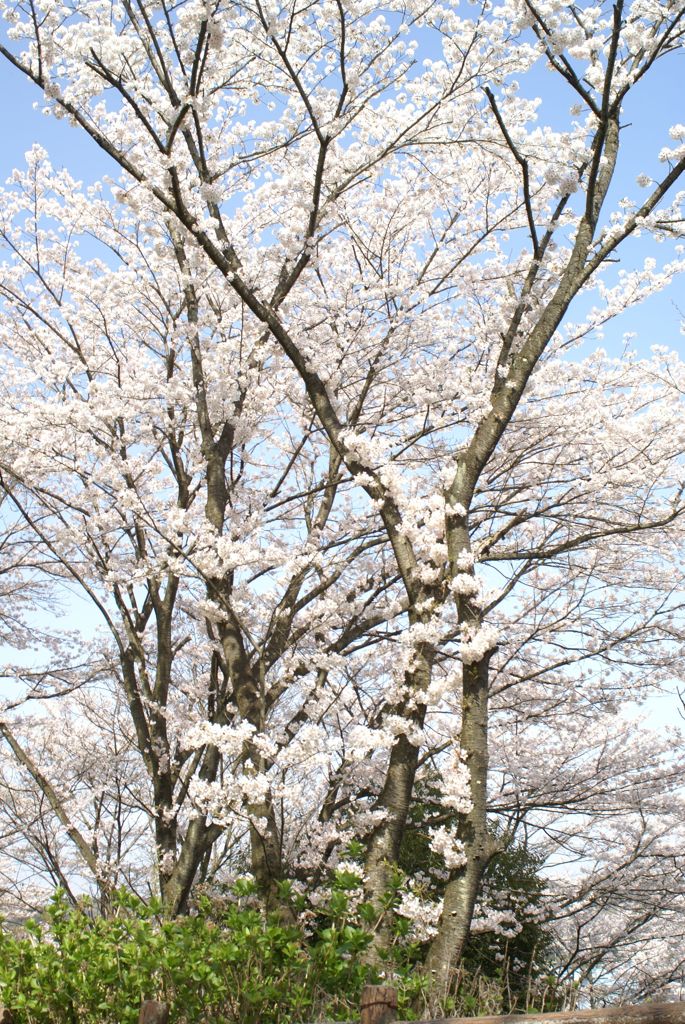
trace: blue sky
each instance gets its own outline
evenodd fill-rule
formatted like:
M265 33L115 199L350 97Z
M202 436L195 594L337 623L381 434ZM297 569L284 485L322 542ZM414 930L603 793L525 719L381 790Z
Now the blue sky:
M35 106L41 107L41 91L0 56L0 94L4 101L0 109L0 136L2 143L0 150L0 179L4 181L14 168L23 164L25 154L36 141L47 149L55 166L65 166L77 179L89 182L94 181L106 174L114 174L112 163L80 129L70 126L66 121L42 114Z

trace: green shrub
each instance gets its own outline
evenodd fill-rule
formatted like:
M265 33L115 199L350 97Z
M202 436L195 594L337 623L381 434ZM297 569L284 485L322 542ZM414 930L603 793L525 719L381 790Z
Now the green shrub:
M114 897L111 917L94 917L87 902L73 908L59 891L48 906L43 923L27 922L22 935L0 927L0 1002L14 1011L19 1024L136 1024L141 1000L154 997L170 1004L173 1024L197 1024L210 1020L216 1024L276 1024L317 1019L349 1019L357 1016L362 985L379 980L378 972L362 963L361 956L371 940L371 929L352 920L350 885L343 873L334 883L328 898L317 910L317 926L313 934L248 905L252 895L249 883L240 883L220 912L205 898L192 916L164 921L159 902L144 903L129 893L120 892ZM409 981L402 987L404 1004L411 998L415 987Z
M21 934L0 926L0 1002L14 1011L18 1024L137 1024L140 1002L151 997L171 1004L171 1024L287 1024L319 1020L352 1020L358 1018L361 990L365 983L390 982L398 989L400 1019L424 1018L432 1004L421 965L424 947L410 937L410 922L393 912L407 883L403 871L396 871L381 909L364 901L360 877L348 869L336 872L324 897L313 906L288 883L281 883L282 906L292 908L292 925L285 914L267 915L259 907L253 883L242 879L223 896L201 897L191 916L165 920L159 900L145 903L126 891L115 894L108 917L96 916L87 901L72 907L60 891L55 894L41 923L27 922ZM473 945L469 953L474 963L461 963L452 991L445 995L443 1011L468 1015L500 1011L511 1002L512 978L487 971L487 958ZM380 924L387 942L384 962L372 968L364 956ZM535 985L527 991L529 1006L539 995ZM547 995L540 1008L554 1001Z
M167 922L160 918L161 907L153 901L147 905L124 892L115 896L113 917L94 918L86 905L70 908L62 894L57 893L48 909L44 926L30 921L22 938L3 929L0 933L0 1001L15 1011L19 1024L67 1024L137 1024L140 1001L154 997L170 1003L174 1022L227 1021L290 1021L312 1006L311 973L301 931L265 917L257 910L235 904L227 906L219 923L210 919L205 906L195 915Z

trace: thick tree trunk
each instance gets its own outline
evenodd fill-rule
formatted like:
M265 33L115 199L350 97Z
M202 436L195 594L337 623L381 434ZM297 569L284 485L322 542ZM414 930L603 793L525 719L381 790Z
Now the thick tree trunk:
M277 884L283 877L281 836L271 794L268 790L263 797L246 803L246 810L250 818L250 838L251 866L257 885L269 908L276 909L278 905ZM233 688L233 696L241 718L252 725L258 733L265 729L266 713L264 697L257 677L250 665L238 624L233 623L221 625L221 639L225 662ZM244 761L246 774L265 774L269 766L267 761L248 739L244 745ZM230 611L230 602L226 601L226 608Z
M392 870L397 864L413 793L420 748L403 734L398 736L391 750L383 788L376 801L374 809L385 812L384 818L370 838L364 866L367 892L371 900L379 907L388 888ZM402 716L412 728L422 729L427 707L419 701L419 695L425 692L430 682L434 655L432 648L428 647L417 653L418 666L406 678L408 692L414 696L416 703L411 710L405 705L389 709L390 713ZM382 951L388 940L386 922L381 921L368 955L371 961L376 962L382 958Z
M198 816L191 820L178 858L171 874L162 885L162 897L166 913L170 918L188 913L188 901L202 858L221 833L219 826L208 825L204 817Z
M387 812L384 821L375 831L370 841L365 866L368 891L376 901L380 901L387 887L390 867L397 862L410 804L418 761L419 749L403 735L396 740L391 752L384 787L376 803L376 808ZM424 707L414 720L419 727L423 723Z
M426 970L432 977L432 997L436 1006L449 991L455 966L459 961L469 935L474 908L484 870L497 847L487 830L488 718L488 684L490 651L483 659L463 667L463 692L461 746L466 753L466 761L470 774L470 794L472 805L470 812L461 818L457 834L464 847L466 864L452 873L445 892L444 905L437 935L431 944L426 961Z
M272 802L270 799L258 805L250 805L248 809L253 818L250 824L250 836L251 868L258 888L264 900L267 910L280 912L287 921L291 916L289 910L283 907L278 890L278 884L284 877L283 871L281 839Z
M412 796L418 761L419 749L403 735L396 740L391 752L384 787L376 803L376 809L384 809L386 817L371 837L365 863L366 886L367 894L378 909L380 920L366 954L366 961L381 967L390 944L389 917L382 912L383 898L389 887L391 872L397 864ZM424 706L415 720L420 727L425 715Z
M368 889L373 898L379 899L386 890L389 866L397 861L412 796L419 755L419 747L413 744L405 734L398 736L391 750L383 788L376 801L373 809L385 811L384 820L376 829L370 839L365 864L365 872L368 878ZM430 683L434 653L430 649L421 651L417 656L419 664L413 672L407 674L407 689L417 702L411 711L406 705L389 708L387 713L403 717L411 728L422 729L427 708L419 699Z

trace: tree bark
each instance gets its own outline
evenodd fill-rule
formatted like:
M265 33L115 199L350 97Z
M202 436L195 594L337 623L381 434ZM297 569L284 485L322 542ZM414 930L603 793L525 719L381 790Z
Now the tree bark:
M367 890L371 899L380 906L389 883L391 869L397 864L414 788L420 748L403 734L398 736L391 750L383 788L374 805L374 809L385 811L385 816L370 838L365 861L365 873L367 877ZM407 689L414 697L417 705L410 711L406 705L389 709L390 713L402 715L413 728L421 729L425 720L426 704L419 702L420 696L427 688L430 682L434 653L432 649L424 647L417 655L420 663L413 672L407 674ZM370 958L376 961L387 936L382 924L375 934L375 940L370 950Z
M484 870L497 847L488 832L487 824L488 728L488 714L489 652L483 659L463 667L462 715L461 746L466 753L466 761L470 774L469 787L472 807L468 814L461 816L456 836L463 843L466 860L464 866L452 872L445 891L443 911L438 932L429 949L425 969L433 977L432 994L436 1006L449 993L454 968L459 961L469 935L474 908Z

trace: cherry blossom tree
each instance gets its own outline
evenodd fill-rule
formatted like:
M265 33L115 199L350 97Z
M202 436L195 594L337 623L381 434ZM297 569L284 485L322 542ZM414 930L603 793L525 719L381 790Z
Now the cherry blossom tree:
M8 398L7 494L24 534L39 546L47 563L44 571L87 597L105 623L110 638L91 644L86 665L43 671L39 688L31 682L24 698L54 695L116 679L129 707L133 737L149 779L162 888L172 912L182 908L203 859L209 856L225 826L201 813L182 823L178 817L192 789L194 801L213 806L212 787L231 764L231 793L221 785L221 800L243 806L243 827L249 830L251 817L267 824L252 840L253 869L266 891L282 874L272 799L261 780L273 753L263 726L286 686L280 672L296 679L314 670L321 674L320 689L325 691L326 657L335 657L358 638L360 616L366 628L384 623L385 574L375 583L366 566L379 543L364 525L368 515L335 506L341 478L339 460L318 437L309 415L288 400L288 377L271 364L277 356L262 334L240 339L210 280L196 284L172 233L143 248L140 221L127 211L112 220L112 209L96 196L82 197L67 174L54 175L39 149L6 195L4 239L15 258L1 285L7 308ZM6 741L63 819L63 804L5 724ZM113 883L88 842L72 837L104 890ZM110 265L98 256L83 262L76 246L86 230L110 256ZM293 757L299 707L283 712L282 730ZM244 694L227 680L249 675ZM322 533L336 507L332 537ZM191 736L207 727L211 732L194 743ZM322 640L313 647L308 637L318 630ZM20 439L32 418L36 431ZM231 622L224 621L223 605L231 608Z
M425 825L448 874L425 964L442 992L468 936L484 868L498 846L488 825L488 799L513 829L536 825L566 792L549 793L537 749L559 747L561 779L587 723L588 792L598 795L607 778L591 726L681 669L683 366L666 350L645 358L573 354L586 337L679 275L685 127L676 124L660 155L664 170L616 194L625 132L621 108L656 63L682 46L685 4L641 1L589 5L519 0L475 6L463 17L452 4L342 2L249 4L22 0L0 5L9 28L0 52L42 89L46 110L78 124L111 158L122 177L87 193L36 150L4 194L2 481L22 545L39 553L40 579L81 590L96 608L109 634L96 653L123 694L150 792L160 887L172 912L182 909L201 868L227 830L243 830L254 874L269 904L286 874L317 883L350 838L362 839L367 894L380 905L424 774L438 780L444 814ZM570 112L549 119L518 85L541 67L564 91ZM614 263L638 233L663 243L662 255L617 272ZM44 794L43 773L5 716L5 741ZM52 811L68 827L63 795L55 790Z

